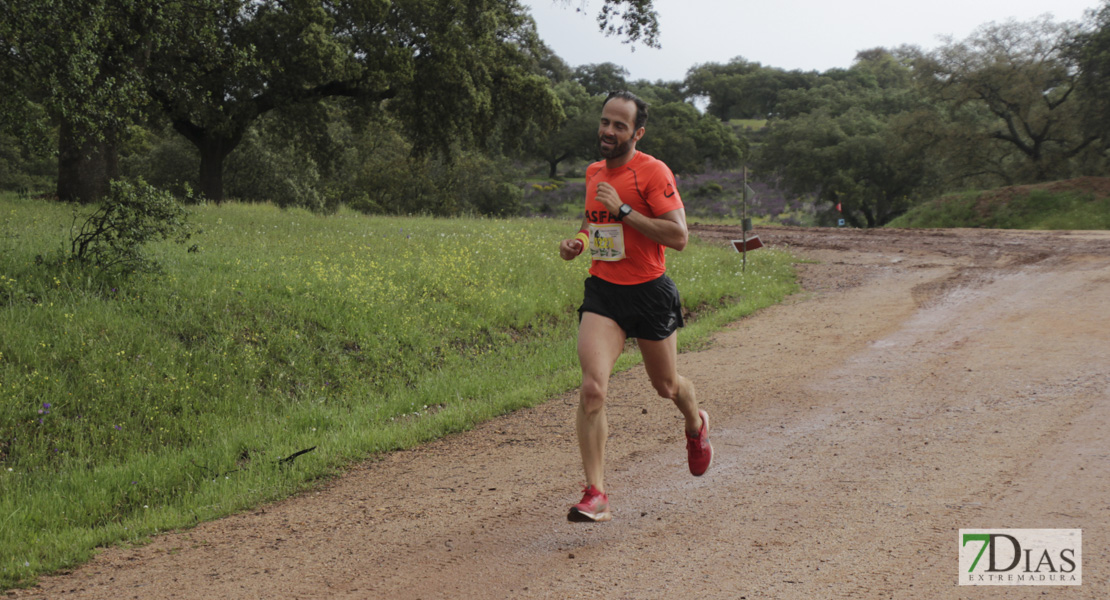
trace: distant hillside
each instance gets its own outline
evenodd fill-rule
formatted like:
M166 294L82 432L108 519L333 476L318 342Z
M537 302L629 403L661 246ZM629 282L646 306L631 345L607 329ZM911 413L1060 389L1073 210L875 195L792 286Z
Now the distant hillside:
M1074 179L946 195L917 207L890 223L888 227L925 228L949 228L958 227L1016 229L1110 229L1110 177L1083 177Z
M767 119L732 119L728 122L731 126L738 130L760 131L766 127L767 123Z

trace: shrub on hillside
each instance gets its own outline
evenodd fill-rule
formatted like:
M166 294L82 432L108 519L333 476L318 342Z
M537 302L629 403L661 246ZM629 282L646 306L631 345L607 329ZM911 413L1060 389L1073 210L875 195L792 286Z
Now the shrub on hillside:
M321 192L321 177L316 163L310 155L293 143L278 143L255 128L249 131L240 146L228 157L224 175L225 194L229 197L251 202L271 202L282 208L301 207L317 212L334 212L338 205L338 199L330 199Z
M528 184L522 184L518 186L522 192L522 213L531 216L545 216L550 217L575 215L580 218L585 195L585 184L580 182L561 182L549 181L544 183Z
M57 159L48 153L38 153L19 144L15 138L0 134L0 190L14 190L25 196L52 191L57 173Z
M447 194L456 198L463 212L502 217L519 215L524 191L511 182L515 174L505 161L499 161L478 153L467 153L456 159L447 171L444 184L439 187Z
M405 155L381 153L367 157L347 184L342 198L352 209L371 214L457 216L469 214L496 216L513 216L520 213L523 193L517 185L510 183L517 175L506 161L494 159L478 153L462 153L450 160L434 157L414 157Z
M140 178L157 188L169 191L181 197L188 197L188 190L197 187L200 161L199 156L194 146L183 137L168 127L159 131L148 131L132 127L132 133L120 157L120 168L125 177Z
M182 244L190 238L193 229L187 221L187 212L169 192L155 188L140 178L133 181L115 180L111 182L109 195L80 226L71 230L71 258L81 263L94 265L103 269L125 272L154 269L157 265L142 252L148 242L170 239Z

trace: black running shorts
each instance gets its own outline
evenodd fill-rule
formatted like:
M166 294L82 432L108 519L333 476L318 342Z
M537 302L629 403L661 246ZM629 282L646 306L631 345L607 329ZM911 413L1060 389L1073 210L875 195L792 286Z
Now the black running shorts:
M622 285L610 283L595 276L588 277L585 282L584 300L579 309L580 320L582 312L592 312L614 320L624 331L627 337L656 341L665 339L684 325L680 297L676 286L670 278L664 275L654 280L637 285Z

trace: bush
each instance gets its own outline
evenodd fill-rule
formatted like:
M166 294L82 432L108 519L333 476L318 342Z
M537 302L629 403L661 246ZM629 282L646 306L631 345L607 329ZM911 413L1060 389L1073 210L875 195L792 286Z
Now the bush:
M693 191L693 196L717 196L724 193L724 188L719 182L711 181L703 184Z
M190 237L192 232L187 220L187 213L170 193L156 188L139 178L134 180L112 180L108 197L76 230L71 230L71 257L80 263L89 264L108 270L128 272L153 269L158 266L143 254L143 246L150 241L171 239L183 245Z
M182 136L169 128L158 130L149 130L133 127L129 132L125 145L121 152L120 163L122 173L125 177L141 178L157 188L169 191L179 196L188 196L188 191L197 187L199 183L198 176L200 161L199 155L195 147Z
M518 185L511 183L517 175L507 163L476 153L466 153L459 157L449 167L439 187L444 193L454 198L463 212L502 217L520 215L523 192Z
M57 161L53 156L36 154L34 150L13 137L0 134L0 190L9 190L16 191L23 196L33 195L52 191L57 173Z
M585 195L585 184L581 182L560 182L557 186L551 183L530 185L523 183L518 186L522 193L520 214L530 216L567 217L580 219Z
M514 182L518 174L507 161L495 159L475 152L461 152L453 158L410 156L403 145L382 143L374 152L367 152L351 170L353 176L340 184L344 187L343 201L353 209L370 214L456 216L465 215L514 216L520 214L524 192Z
M224 176L225 196L252 202L271 202L282 208L301 207L317 212L326 213L333 212L337 206L336 202L328 200L321 192L321 177L315 161L294 143L281 143L253 127L244 138L239 147L227 158Z

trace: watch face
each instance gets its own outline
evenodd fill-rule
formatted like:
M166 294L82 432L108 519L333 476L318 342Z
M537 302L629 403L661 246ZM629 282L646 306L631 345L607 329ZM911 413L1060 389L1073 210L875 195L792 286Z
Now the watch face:
M626 216L631 213L632 210L629 204L623 204L619 210L619 217L622 218Z

